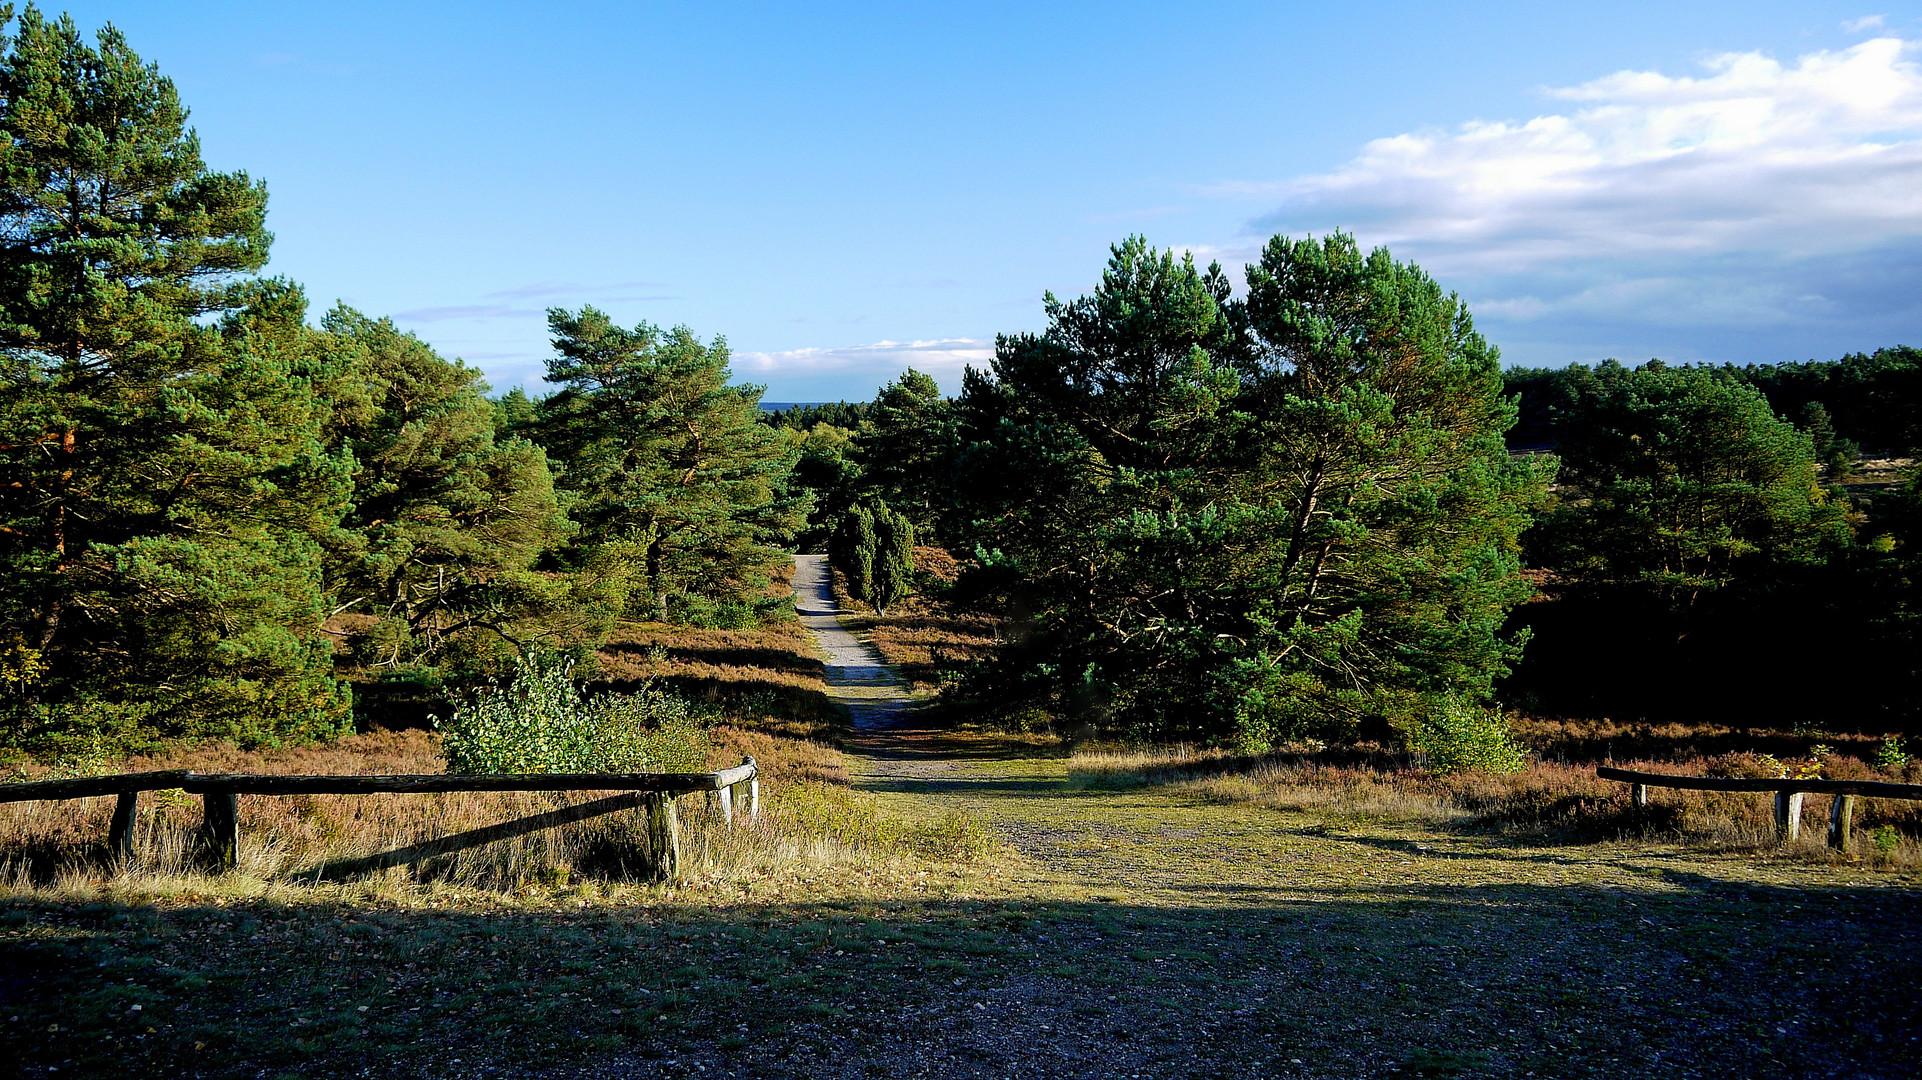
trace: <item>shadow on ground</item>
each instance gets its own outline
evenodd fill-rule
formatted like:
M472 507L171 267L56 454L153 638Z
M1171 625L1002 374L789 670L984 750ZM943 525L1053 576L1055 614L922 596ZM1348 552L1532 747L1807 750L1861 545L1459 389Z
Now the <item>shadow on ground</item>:
M0 1015L6 1052L26 1076L964 1076L1639 1076L1912 1076L1919 1065L1916 1006L1922 999L1922 903L1910 892L1759 887L1672 874L1648 892L1528 886L1362 888L1178 909L1083 901L991 900L466 911L253 903L233 906L0 905Z

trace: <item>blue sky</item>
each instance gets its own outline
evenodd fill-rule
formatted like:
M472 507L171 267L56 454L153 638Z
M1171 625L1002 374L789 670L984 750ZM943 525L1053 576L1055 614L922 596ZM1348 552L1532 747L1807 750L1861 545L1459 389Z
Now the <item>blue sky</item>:
M962 363L984 361L996 333L1041 328L1041 292L1075 295L1093 286L1111 243L1131 232L1239 268L1269 235L1346 228L1421 264L1468 299L1482 329L1514 364L1588 360L1791 361L1922 339L1922 8L1801 3L1413 4L788 5L170 3L69 4L84 28L111 20L181 88L211 164L268 180L275 272L306 284L317 314L338 300L397 322L485 371L496 386L537 385L547 351L544 308L596 303L623 321L682 325L729 340L739 377L767 384L769 400L862 398L911 363L955 390Z

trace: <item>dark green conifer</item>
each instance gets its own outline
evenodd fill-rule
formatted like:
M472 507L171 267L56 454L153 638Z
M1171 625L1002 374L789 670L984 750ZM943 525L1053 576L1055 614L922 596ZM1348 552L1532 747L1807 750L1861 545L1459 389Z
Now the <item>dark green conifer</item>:
M874 512L868 506L856 505L849 509L836 533L831 560L843 573L849 595L856 600L868 600L872 594L878 537Z
M0 413L0 631L37 655L40 673L10 705L10 738L53 747L76 739L139 742L156 734L223 734L252 740L338 731L350 714L345 693L331 678L330 647L318 632L323 617L318 536L337 520L347 495L347 461L326 453L319 436L327 411L295 371L302 304L297 290L251 277L267 261L266 188L243 174L209 171L172 82L139 59L110 25L88 46L70 18L50 22L31 6L20 16L0 65Z
M1474 331L1464 306L1417 269L1338 234L1321 241L1272 240L1250 273L1248 299L1235 301L1225 276L1132 239L1117 247L1094 295L1067 303L1047 298L1047 332L998 338L992 377L975 373L963 389L962 519L985 565L1005 578L1034 622L991 674L997 701L1026 699L1061 714L1154 735L1234 735L1252 749L1295 735L1346 732L1371 715L1403 722L1484 699L1515 647L1500 631L1505 614L1526 595L1516 540L1545 484L1544 472L1510 460L1501 442L1514 410L1503 401L1496 354Z
M784 603L767 595L768 570L805 520L807 499L791 490L790 477L799 449L783 432L758 420L759 386L732 386L725 342L703 343L684 327L666 331L642 322L631 330L617 326L602 312L586 306L578 313L555 309L549 312L557 355L548 364L548 379L564 388L538 404L537 439L561 467L560 483L573 495L572 511L582 526L577 557L610 551L626 552L638 570L630 611L653 618L735 622Z
M385 319L371 319L343 305L326 315L315 349L326 356L327 385L336 407L328 438L355 461L353 504L329 542L328 588L336 610L376 616L379 622L354 634L363 660L378 670L437 664L457 645L466 653L593 636L605 618L572 602L592 572L571 576L536 574L535 562L576 531L559 506L545 452L525 439L501 434L502 410L484 397L486 387L478 370L439 357L430 346Z
M932 377L911 368L879 391L861 424L858 442L864 488L872 495L924 527L933 521L947 486L946 466L953 450L954 427L952 405L942 397Z
M869 600L878 613L885 615L888 608L906 596L911 589L913 570L914 525L904 514L883 505L874 514L875 545L872 560L872 584Z

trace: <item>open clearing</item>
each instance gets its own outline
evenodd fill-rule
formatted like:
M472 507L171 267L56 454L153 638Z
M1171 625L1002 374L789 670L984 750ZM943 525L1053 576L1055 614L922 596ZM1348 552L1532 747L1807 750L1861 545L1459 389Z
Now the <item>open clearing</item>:
M855 715L855 783L890 815L920 821L972 818L996 840L984 858L817 867L774 882L703 877L672 891L583 882L516 893L272 893L257 899L221 892L115 899L110 888L78 901L22 892L0 908L0 1032L24 1075L709 1077L1510 1076L1912 1077L1922 1065L1922 902L1911 877L1850 866L1635 843L1575 844L1295 814L1144 786L1084 787L1071 782L1059 751L1011 739L922 728L906 691L854 640L829 640L829 682ZM831 614L804 601L808 621L831 631Z

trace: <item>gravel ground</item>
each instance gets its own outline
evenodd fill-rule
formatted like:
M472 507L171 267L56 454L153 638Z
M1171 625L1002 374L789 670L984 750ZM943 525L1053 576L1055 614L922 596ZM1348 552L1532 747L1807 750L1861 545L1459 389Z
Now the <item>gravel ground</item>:
M1694 1076L1907 1077L1917 1075L1922 909L1912 882L1843 869L1613 845L1529 846L1494 837L1366 828L1333 832L1274 812L1196 803L1147 791L1094 792L1072 789L1058 760L1024 759L916 726L912 703L889 682L878 658L835 621L821 560L796 568L803 612L850 697L864 771L857 784L905 812L961 808L989 822L1009 844L1004 875L968 897L915 912L916 919L970 923L995 935L961 965L931 968L921 956L880 978L809 985L819 1016L721 1050L607 1058L567 1076L1051 1077Z

